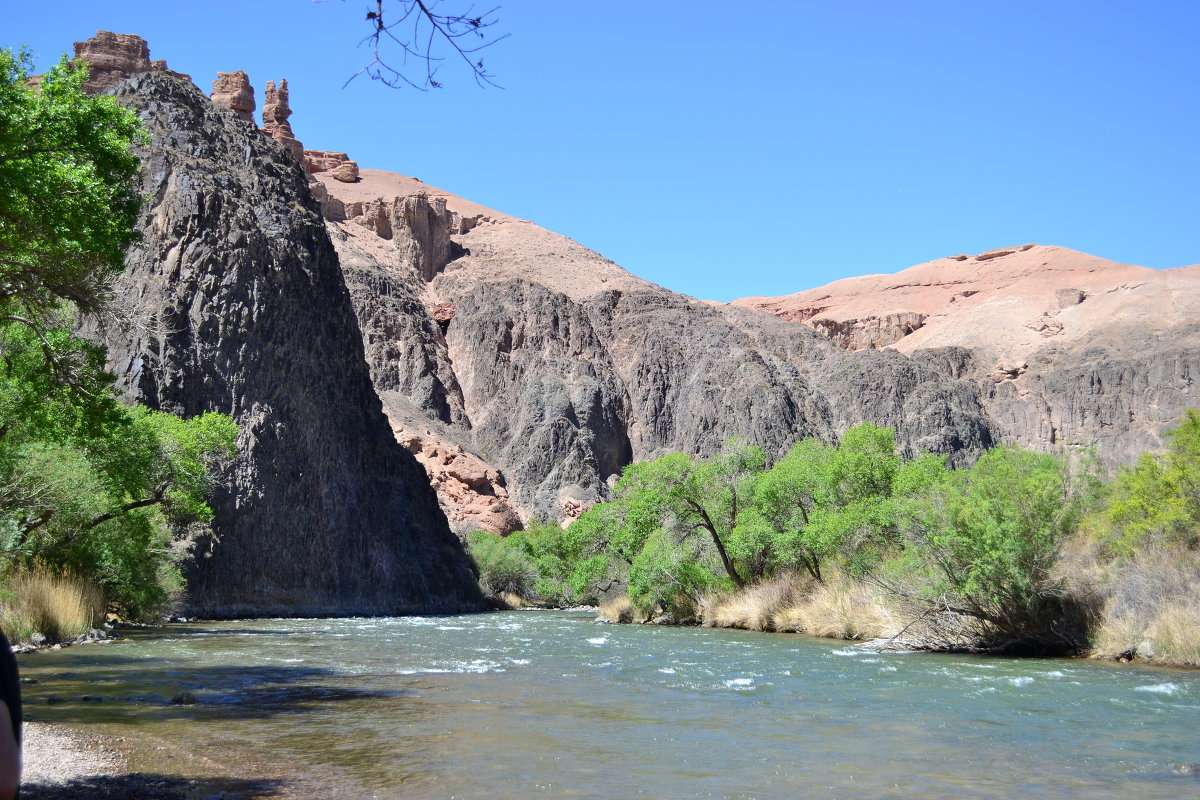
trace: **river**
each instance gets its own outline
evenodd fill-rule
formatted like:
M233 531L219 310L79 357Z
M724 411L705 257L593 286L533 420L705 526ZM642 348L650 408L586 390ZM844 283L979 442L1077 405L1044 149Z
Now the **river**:
M909 653L873 654L839 642L725 630L596 624L591 613L527 611L451 617L247 621L174 625L102 646L83 646L21 657L31 718L162 742L155 770L176 756L198 756L240 775L268 763L320 784L320 797L436 798L559 797L586 798L977 798L1200 798L1200 779L1170 774L1175 763L1200 761L1200 674L1078 660L1024 660ZM169 700L182 690L195 694L198 705L172 705Z

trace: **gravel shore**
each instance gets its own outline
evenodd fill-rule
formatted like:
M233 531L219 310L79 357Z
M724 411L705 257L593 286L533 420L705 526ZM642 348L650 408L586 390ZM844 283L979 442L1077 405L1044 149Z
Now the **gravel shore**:
M21 800L287 800L312 794L298 794L282 780L224 778L219 780L128 771L127 753L139 745L123 739L116 740L48 723L26 721L23 728L23 766Z
M107 739L47 723L26 721L23 726L23 784L62 784L87 776L117 774L124 771L126 760L123 754Z
M380 800L376 794L329 786L324 770L307 770L301 765L286 763L247 763L235 758L215 762L167 740L141 734L114 738L46 722L25 720L23 731L23 770L20 800L315 800Z

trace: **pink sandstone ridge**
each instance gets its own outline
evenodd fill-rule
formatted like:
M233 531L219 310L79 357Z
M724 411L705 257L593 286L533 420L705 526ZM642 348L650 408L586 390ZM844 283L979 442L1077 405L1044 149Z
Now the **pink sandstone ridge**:
M1086 343L1117 344L1118 331L1133 327L1150 336L1164 335L1195 320L1194 300L1200 293L1200 265L1162 270L1117 263L1066 248L1031 244L989 251L975 256L959 255L927 262L893 274L877 274L840 280L822 287L780 297L750 297L734 301L734 305L764 311L814 328L846 350L893 348L907 355L922 349L955 346L971 348L984 371L997 381L1016 379L1033 353L1051 344L1061 349Z
M311 175L317 173L328 172L330 177L344 183L353 183L359 179L359 171L358 164L349 158L346 153L328 151L304 150L304 166L307 173Z

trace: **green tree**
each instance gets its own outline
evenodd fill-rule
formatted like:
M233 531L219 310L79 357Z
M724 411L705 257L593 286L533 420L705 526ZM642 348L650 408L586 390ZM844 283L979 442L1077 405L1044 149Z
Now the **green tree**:
M1074 472L1062 458L1011 447L998 447L984 454L972 469L956 470L937 483L909 508L908 533L914 568L908 577L922 582L921 595L948 610L985 622L991 635L1015 642L1034 642L1054 636L1054 622L1060 611L1061 582L1053 570L1064 542L1075 533L1096 496L1098 482L1088 474Z
M733 538L735 552L743 559L755 557L768 563L772 571L801 568L818 581L823 580L822 565L831 558L865 553L895 528L899 501L936 479L945 462L940 456L927 456L905 465L896 452L893 430L867 422L847 430L836 448L813 439L803 440L753 483L753 502L740 512Z
M90 97L82 91L87 69L63 61L33 82L27 55L0 50L0 289L0 573L35 565L80 573L102 584L111 600L134 616L150 613L180 581L179 562L186 557L191 536L212 517L206 500L218 467L232 455L237 427L223 414L207 414L188 420L118 403L104 365L105 351L73 335L80 315L98 312L108 299L111 280L120 271L126 247L136 240L134 227L141 201L133 185L140 165L130 146L143 138L137 117L108 97Z
M698 535L704 537L719 561L726 576L736 586L745 586L746 580L727 547L741 507L749 501L752 478L763 471L765 459L761 449L730 439L719 453L707 460L680 453L673 453L652 461L629 465L617 483L616 492L622 502L639 510L639 517L656 523L655 528L667 526L683 541ZM761 571L752 563L748 577L758 577Z
M1112 552L1119 555L1129 555L1150 544L1195 548L1200 547L1200 411L1189 409L1180 426L1166 433L1167 449L1163 454L1144 453L1134 466L1121 469L1111 487L1107 503L1100 516L1105 529L1104 541Z
M479 583L485 594L495 598L507 592L530 600L534 595L534 587L538 579L537 566L525 547L523 532L518 531L504 537L489 531L480 530L469 533L466 539L467 548L479 574Z
M130 146L144 137L135 114L117 105L111 96L89 96L82 91L87 69L70 65L64 58L34 84L30 83L31 62L27 54L0 49L0 187L0 301L0 314L8 321L19 317L33 323L44 313L56 311L65 300L84 313L98 310L105 301L110 280L121 268L125 248L135 240L134 227L141 203L133 182L140 165Z
M131 617L142 617L156 610L181 583L180 564L189 554L194 535L205 530L213 514L207 502L215 473L233 454L237 428L226 415L209 413L187 420L143 408L118 406L106 429L87 437L29 438L14 453L6 446L13 468L4 472L7 479L0 507L0 555L8 568L39 565L89 576L105 589L110 601Z

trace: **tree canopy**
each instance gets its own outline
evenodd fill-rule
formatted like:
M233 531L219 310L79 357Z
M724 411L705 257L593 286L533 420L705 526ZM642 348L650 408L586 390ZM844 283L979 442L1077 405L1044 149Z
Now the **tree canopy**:
M0 49L0 293L0 577L33 567L83 576L105 588L109 602L133 617L152 613L181 582L179 566L195 533L212 518L207 499L220 465L232 456L237 427L226 415L206 414L187 420L117 401L113 376L105 371L106 351L74 334L80 315L99 312L108 300L111 281L122 268L124 250L136 240L134 226L142 202L134 186L140 163L130 147L144 137L137 117L109 97L84 94L87 69L62 60L40 79L31 79L29 56Z
M1110 550L1119 555L1127 555L1149 544L1191 548L1200 548L1200 410L1188 409L1180 425L1166 434L1166 451L1160 454L1144 453L1135 465L1120 470L1110 490L1110 495L1103 517L1108 528L1105 539Z
M121 268L125 248L135 240L134 226L141 203L133 181L140 164L130 147L143 136L137 117L107 96L89 96L82 91L87 68L72 65L64 58L37 81L31 81L29 55L0 49L0 184L4 189L0 194L0 313L8 317L46 314L67 300L83 313L98 310L105 300L110 280Z

